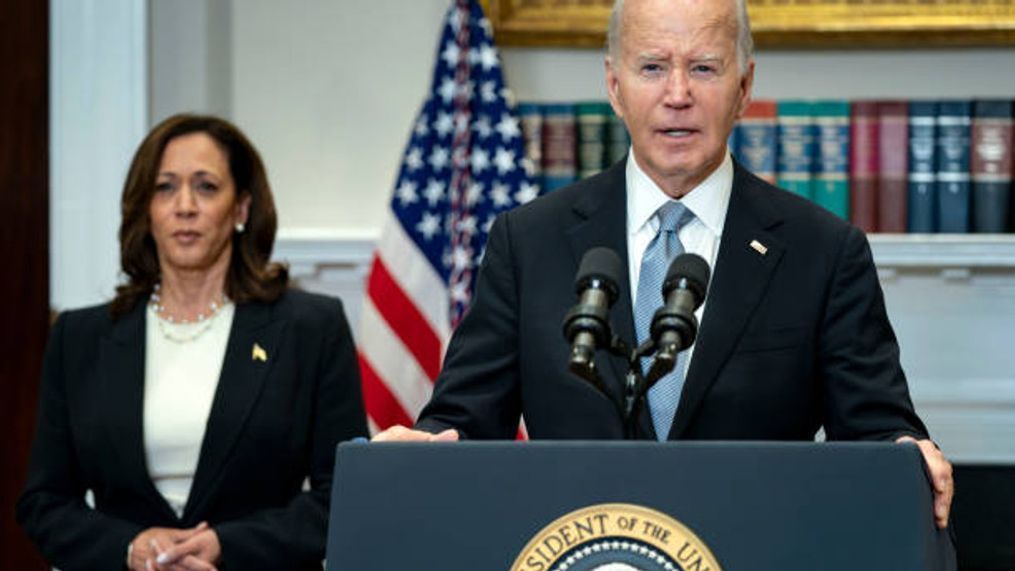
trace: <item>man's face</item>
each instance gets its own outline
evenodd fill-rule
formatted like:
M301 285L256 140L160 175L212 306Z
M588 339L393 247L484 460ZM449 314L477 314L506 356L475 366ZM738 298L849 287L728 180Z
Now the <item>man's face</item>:
M620 44L606 60L606 78L610 100L614 110L624 121L631 136L635 156L640 167L670 196L681 197L701 182L724 160L728 136L749 99L753 77L753 60L748 62L746 73L740 73L736 50L736 14L733 1L723 0L627 0L623 10Z

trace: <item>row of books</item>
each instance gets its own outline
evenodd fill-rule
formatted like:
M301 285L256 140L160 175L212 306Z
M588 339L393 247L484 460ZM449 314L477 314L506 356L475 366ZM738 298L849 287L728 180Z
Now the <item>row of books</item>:
M1013 99L983 100L868 100L850 101L754 100L730 136L730 148L739 162L760 177L812 200L868 232L905 233L1015 232L1015 204L1012 177L1015 149L1013 142ZM581 102L570 104L523 103L519 107L527 155L545 192L598 172L623 156L629 145L627 133L606 102Z
M526 156L534 167L534 175L543 193L548 192L599 172L623 157L629 148L629 137L623 122L614 114L609 104L603 101L587 101L574 103L520 103L517 108L525 142Z

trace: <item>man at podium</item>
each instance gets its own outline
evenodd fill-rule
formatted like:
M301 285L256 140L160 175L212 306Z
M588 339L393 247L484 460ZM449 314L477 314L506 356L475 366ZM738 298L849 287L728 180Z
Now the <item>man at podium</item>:
M750 98L754 72L750 28L744 0L616 0L610 22L605 75L610 102L632 136L629 156L604 172L547 195L499 217L492 228L472 308L454 333L432 398L413 429L395 427L378 435L377 440L513 439L521 417L532 439L616 439L625 437L624 421L610 397L623 392L627 361L598 350L594 361L603 392L567 370L571 347L559 327L575 298L572 281L585 251L604 246L618 253L628 276L617 283L618 299L608 315L613 333L635 345L647 338L647 322L663 301L658 292L662 275L675 255L689 251L705 259L713 275L699 318L697 342L683 352L674 369L650 389L633 436L641 439L812 440L821 428L828 440L914 440L921 449L933 480L937 524L946 527L953 489L951 466L931 441L913 407L865 233L810 202L764 182L732 160L725 141Z

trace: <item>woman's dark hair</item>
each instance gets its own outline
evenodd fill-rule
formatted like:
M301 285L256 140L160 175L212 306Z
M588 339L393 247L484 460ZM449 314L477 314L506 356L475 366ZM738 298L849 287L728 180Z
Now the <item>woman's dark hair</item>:
M255 301L274 301L288 288L288 269L281 264L269 262L277 226L277 216L265 168L258 152L238 128L222 118L179 113L162 121L145 138L134 155L124 186L121 202L122 221L119 231L121 269L129 281L117 288L110 310L114 320L125 315L141 300L149 296L153 288L160 280L160 270L155 243L150 230L150 206L164 150L172 139L188 134L203 133L214 139L226 155L238 198L248 193L251 198L245 233L233 233L230 265L226 276L225 293L236 303Z

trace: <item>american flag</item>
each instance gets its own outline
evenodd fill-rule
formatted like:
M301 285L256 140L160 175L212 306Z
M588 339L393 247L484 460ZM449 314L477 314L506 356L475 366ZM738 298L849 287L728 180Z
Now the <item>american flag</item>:
M369 272L361 322L359 356L365 403L373 431L397 424L410 425L430 396L451 333L469 306L479 263L495 215L537 197L540 188L531 179L532 165L525 159L521 128L503 81L499 55L493 44L491 26L476 0L456 0L449 8L438 47L431 89L415 124L401 164L388 214Z

